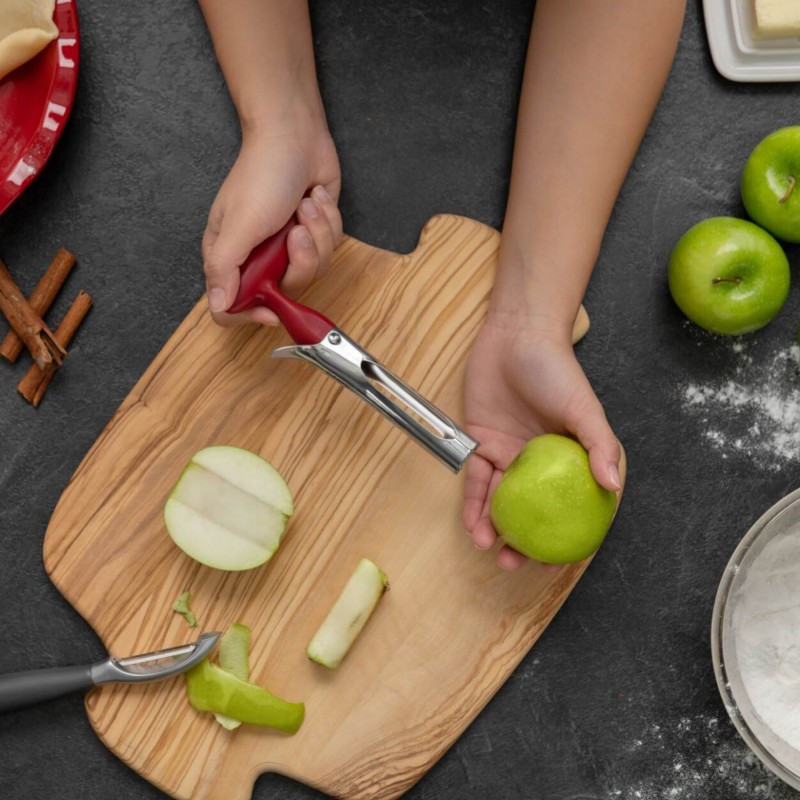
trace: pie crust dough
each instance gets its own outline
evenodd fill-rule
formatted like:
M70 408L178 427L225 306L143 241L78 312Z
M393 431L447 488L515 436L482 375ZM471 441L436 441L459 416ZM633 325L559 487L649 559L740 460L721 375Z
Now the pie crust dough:
M58 36L58 29L53 20L55 0L0 0L0 79L38 54L47 44Z

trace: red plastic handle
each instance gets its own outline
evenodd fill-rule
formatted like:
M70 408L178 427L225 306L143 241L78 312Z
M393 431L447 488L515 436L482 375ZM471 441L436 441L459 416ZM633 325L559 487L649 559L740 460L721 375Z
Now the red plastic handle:
M241 268L239 292L232 306L228 309L228 313L237 313L259 306L264 306L275 312L292 339L299 345L316 345L335 327L333 323L318 312L290 299L279 290L278 285L288 266L287 235L297 222L294 216L284 227L253 249Z

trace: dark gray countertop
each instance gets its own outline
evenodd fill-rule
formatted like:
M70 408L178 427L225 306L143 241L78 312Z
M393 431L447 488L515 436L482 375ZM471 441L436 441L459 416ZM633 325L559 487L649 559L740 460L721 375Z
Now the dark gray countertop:
M800 374L790 351L800 317L800 297L794 288L783 312L768 328L739 342L708 336L686 322L670 300L665 283L666 258L679 235L702 216L743 213L737 187L740 171L752 147L769 131L798 121L798 84L736 84L717 75L709 55L700 0L691 0L670 82L619 199L586 301L594 326L578 353L628 454L631 472L622 510L605 545L552 624L495 698L437 765L408 794L408 798L535 798L539 800L698 800L796 797L755 761L729 721L715 685L709 650L710 617L718 579L737 542L757 516L800 483L800 425L769 417L770 400L797 404ZM75 468L132 386L203 291L199 244L209 206L238 149L237 124L199 11L192 2L148 5L80 0L82 57L76 108L52 160L19 202L0 219L0 254L28 292L59 245L75 251L80 262L52 313L57 320L79 287L91 292L96 303L39 410L29 407L14 391L23 369L0 363L0 671L95 661L105 654L101 642L51 585L40 560L43 535L55 504ZM319 1L313 5L321 84L343 168L342 212L349 235L395 251L410 251L425 220L439 212L458 213L499 227L506 193L515 106L531 11L528 3ZM87 722L80 696L0 717L0 798L101 800L164 797L103 747ZM312 798L318 794L278 775L258 780L253 797ZM800 250L788 248L792 265L800 264Z

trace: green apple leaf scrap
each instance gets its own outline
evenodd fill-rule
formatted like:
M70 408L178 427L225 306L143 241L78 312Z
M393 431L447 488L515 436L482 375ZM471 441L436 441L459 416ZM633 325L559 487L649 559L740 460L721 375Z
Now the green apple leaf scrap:
M191 595L190 591L187 590L180 595L173 603L171 608L175 612L183 616L190 628L191 627L196 627L198 623L196 616L192 611L189 606Z

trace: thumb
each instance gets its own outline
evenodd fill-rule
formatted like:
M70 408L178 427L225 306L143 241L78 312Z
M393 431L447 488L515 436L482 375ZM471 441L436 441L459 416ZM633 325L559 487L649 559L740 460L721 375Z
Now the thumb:
M219 218L217 227L210 222L203 240L203 249L204 271L207 285L209 308L212 312L224 312L233 302L239 289L239 269L246 259L252 249L260 240L252 225L247 223L243 217L237 214L228 214L222 213Z
M575 428L574 432L580 442L588 452L591 469L594 476L598 483L608 490L616 492L623 488L619 468L621 456L621 447L619 442L610 426L600 403L595 399L595 405L582 415Z

